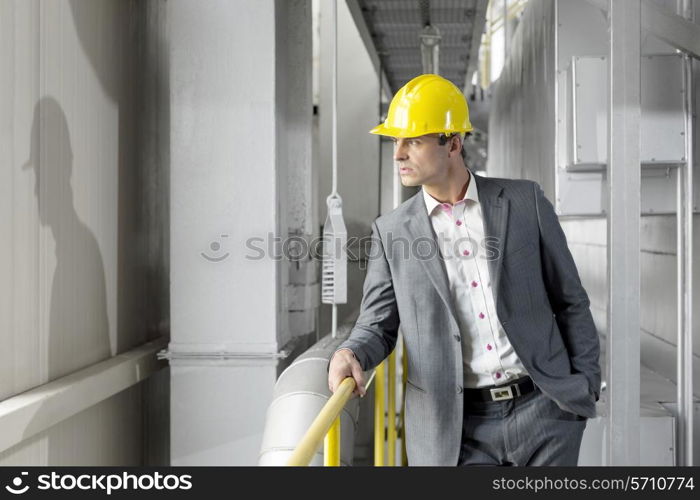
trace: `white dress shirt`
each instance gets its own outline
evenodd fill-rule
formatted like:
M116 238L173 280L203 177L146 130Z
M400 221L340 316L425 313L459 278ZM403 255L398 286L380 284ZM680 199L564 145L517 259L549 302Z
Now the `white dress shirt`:
M509 341L496 313L487 260L484 256L484 228L482 210L479 201L476 183L471 175L464 198L454 205L437 201L423 188L423 194L426 206L445 264L452 298L462 339L464 387L473 388L505 384L528 374Z

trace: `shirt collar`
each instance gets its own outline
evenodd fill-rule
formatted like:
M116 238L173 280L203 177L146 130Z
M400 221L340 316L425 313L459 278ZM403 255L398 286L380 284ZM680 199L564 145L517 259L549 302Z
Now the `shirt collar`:
M477 186L476 185L473 174L470 173L470 178L468 186L464 196L458 203L467 200L471 200L477 203L479 202ZM444 205L433 197L422 187L423 195L428 214L431 216L436 207ZM448 207L452 208L452 204L446 203Z

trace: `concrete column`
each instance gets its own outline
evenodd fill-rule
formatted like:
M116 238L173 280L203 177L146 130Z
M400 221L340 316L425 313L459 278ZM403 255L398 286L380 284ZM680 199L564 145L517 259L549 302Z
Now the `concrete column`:
M640 238L639 234L641 193L640 139L641 99L640 78L641 0L610 0L608 13L610 42L609 63L610 86L609 99L608 177L609 211L607 230L608 246L608 278L609 294L607 352L609 422L605 465L640 465Z
M289 276L289 261L278 257L288 232L288 188L292 170L310 161L311 47L304 40L311 37L310 1L212 0L203 5L189 0L168 1L171 54L171 311L172 331L169 352L172 370L171 393L171 464L176 465L254 465L257 461L266 413L277 373L277 364L290 338L286 293Z

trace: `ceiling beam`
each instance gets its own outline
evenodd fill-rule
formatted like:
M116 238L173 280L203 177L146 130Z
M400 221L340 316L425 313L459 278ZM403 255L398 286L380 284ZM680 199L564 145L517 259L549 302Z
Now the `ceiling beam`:
M649 0L642 0L641 24L642 28L679 50L687 53L696 58L700 58L700 26L685 19L672 11L661 8ZM609 1L604 0L586 0L608 14Z
M368 27L358 0L345 0L356 26L359 34L365 46L376 73L379 74L381 65L380 58L373 39ZM393 90L390 86L384 70L382 67L381 74L382 87L388 101L393 95Z

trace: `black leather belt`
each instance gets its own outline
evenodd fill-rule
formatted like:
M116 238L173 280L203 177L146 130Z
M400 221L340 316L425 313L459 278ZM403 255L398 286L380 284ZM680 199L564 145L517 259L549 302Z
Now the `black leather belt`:
M510 384L506 384L481 388L464 388L464 399L472 401L499 401L513 399L533 391L535 386L532 380L529 376L525 376L518 379L514 382Z

